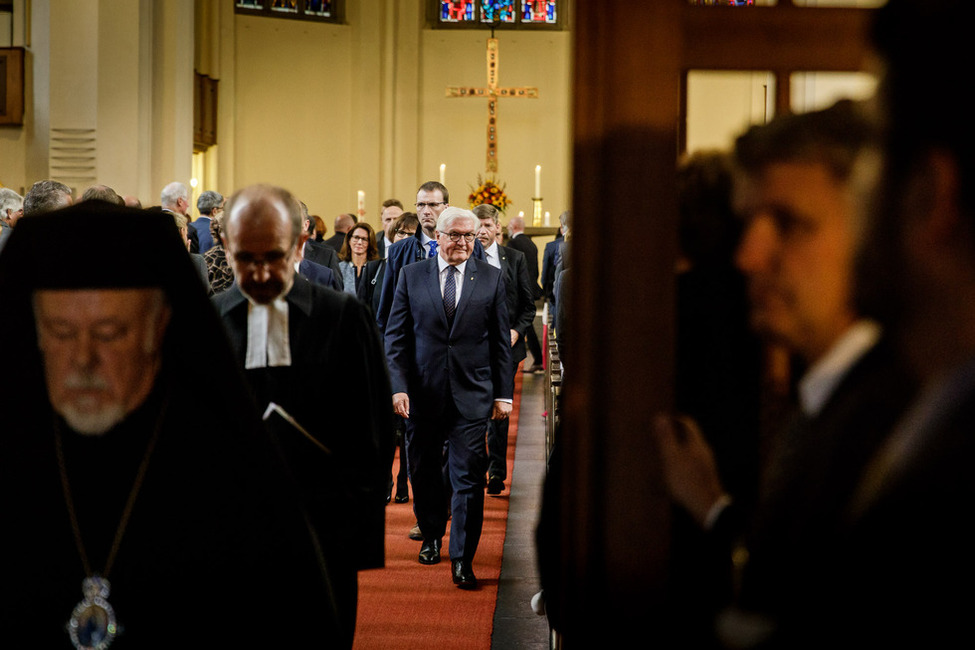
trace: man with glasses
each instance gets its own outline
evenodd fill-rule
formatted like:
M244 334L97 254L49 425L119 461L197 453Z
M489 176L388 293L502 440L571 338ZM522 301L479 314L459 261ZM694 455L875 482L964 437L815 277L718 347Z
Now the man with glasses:
M437 256L405 267L398 278L385 335L386 351L392 387L394 412L407 420L407 450L409 471L414 495L414 509L424 541L418 559L421 564L438 564L448 516L443 504L450 494L451 511L450 554L453 583L464 589L474 589L478 585L471 567L482 529L487 456L484 437L489 419L506 419L511 411L514 385L510 370L511 350L505 284L502 272L484 261L472 258L479 222L471 211L451 207L441 212L436 228ZM450 485L444 483L444 464Z
M295 260L308 235L302 229L302 210L293 196L282 188L258 184L237 192L227 203L223 237L227 256L236 276L236 284L213 299L260 410L274 403L283 408L310 437L276 414L268 422L291 467L297 485L307 505L310 523L319 535L346 636L342 647L350 647L355 627L358 570L384 566L386 484L393 451L393 432L388 412L389 389L380 344L366 306L352 296L316 285L295 271Z
M447 188L441 182L429 181L422 184L417 191L415 207L420 226L414 236L393 244L388 250L387 258L388 262L384 277L379 307L375 316L381 332L385 330L400 269L411 263L436 256L438 244L436 228L438 218L448 206L449 196ZM475 240L473 252L474 258L483 259L483 247Z

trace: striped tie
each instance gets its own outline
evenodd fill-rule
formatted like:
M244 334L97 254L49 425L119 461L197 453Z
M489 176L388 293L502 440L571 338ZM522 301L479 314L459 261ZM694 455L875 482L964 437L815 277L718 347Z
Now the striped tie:
M444 307L449 326L452 324L456 306L456 283L455 276L458 270L453 266L448 266L444 286L443 295Z

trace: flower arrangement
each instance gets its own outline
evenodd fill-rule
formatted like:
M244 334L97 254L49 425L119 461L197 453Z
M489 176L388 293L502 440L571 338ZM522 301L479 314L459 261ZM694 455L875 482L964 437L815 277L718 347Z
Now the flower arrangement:
M477 188L473 189L468 198L469 206L471 208L481 204L490 204L503 213L507 207L511 202L508 198L505 192L505 184L499 185L494 178L483 179L479 174L477 180Z

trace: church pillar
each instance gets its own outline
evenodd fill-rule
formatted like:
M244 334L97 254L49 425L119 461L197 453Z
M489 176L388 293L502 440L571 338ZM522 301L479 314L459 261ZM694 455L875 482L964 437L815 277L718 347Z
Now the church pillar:
M654 413L671 407L674 375L674 263L676 251L676 167L678 141L681 38L680 9L686 0L636 3L625 0L605 0L574 5L573 189L566 341L561 353L565 369L563 427L559 441L564 461L561 490L561 578L564 589L565 647L620 647L652 641L659 628L668 549L669 506L661 482L651 424Z
M152 0L152 72L151 149L152 153L150 203L158 204L160 191L168 182L177 181L190 184L193 148L193 83L194 45L194 0Z

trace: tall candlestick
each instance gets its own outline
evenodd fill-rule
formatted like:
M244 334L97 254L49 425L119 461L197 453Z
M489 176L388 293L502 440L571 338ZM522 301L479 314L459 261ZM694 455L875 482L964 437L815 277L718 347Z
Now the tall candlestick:
M440 165L440 183L445 186L445 173L446 165L442 163Z
M540 178L541 166L536 164L535 171L535 181L534 198L541 198L540 185Z

